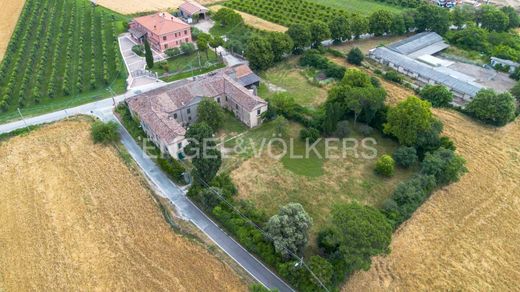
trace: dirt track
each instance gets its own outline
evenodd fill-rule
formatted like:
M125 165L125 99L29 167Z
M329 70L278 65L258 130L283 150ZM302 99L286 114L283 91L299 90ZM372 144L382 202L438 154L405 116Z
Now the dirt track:
M9 43L12 33L14 30L19 16L25 2L24 0L2 0L0 3L0 57L0 61L3 59L5 51Z
M2 184L0 191L0 291L54 290L67 291L118 290L139 290L201 291L210 288L216 291L245 291L245 286L230 268L218 260L199 244L173 232L165 221L144 182L126 166L113 148L91 144L88 122L70 121L51 125L0 144L0 180Z
M520 120L501 129L486 127L455 111L435 110L435 114L442 120L445 126L445 134L454 140L458 148L458 152L466 158L469 171L460 181L436 192L394 235L391 254L385 258L375 258L371 270L355 274L345 286L343 291L386 291L390 290L409 291L443 290L458 291L510 291L517 290L520 283ZM396 92L406 97L406 91L398 90L385 84L389 93L391 102L396 100Z

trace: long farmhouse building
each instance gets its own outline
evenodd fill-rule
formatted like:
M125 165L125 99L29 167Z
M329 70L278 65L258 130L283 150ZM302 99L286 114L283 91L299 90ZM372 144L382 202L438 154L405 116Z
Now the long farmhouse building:
M268 103L256 95L253 90L249 90L230 76L228 72L220 71L214 75L203 77L195 81L186 80L153 90L128 99L127 103L133 116L139 120L143 129L154 143L165 153L169 153L173 158L179 158L188 142L185 137L186 129L197 121L197 111L198 105L203 98L210 98L214 100L222 107L232 112L244 124L251 128L258 126L262 123L261 114L268 110Z
M484 86L476 82L474 77L469 76L461 72L451 69L450 66L453 62L433 56L450 46L443 41L441 36L433 32L423 32L384 47L380 47L373 49L369 52L369 57L384 65L388 66L425 84L441 84L449 88L454 94L457 97L467 101L471 100Z

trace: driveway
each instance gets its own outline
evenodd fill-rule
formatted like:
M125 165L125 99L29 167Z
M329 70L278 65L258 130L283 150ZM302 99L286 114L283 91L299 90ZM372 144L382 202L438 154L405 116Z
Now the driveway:
M163 82L157 77L156 73L146 70L146 62L144 57L140 57L131 50L133 46L137 45L131 38L128 33L126 33L119 36L118 39L120 48L124 61L126 67L129 74L127 81L128 89L131 89L139 87L146 86L150 84ZM154 60L159 61L164 57L154 52Z

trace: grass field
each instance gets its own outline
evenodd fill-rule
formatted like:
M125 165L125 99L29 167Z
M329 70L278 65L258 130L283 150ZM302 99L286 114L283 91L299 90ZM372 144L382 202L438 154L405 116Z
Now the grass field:
M244 12L238 11L237 11L242 17L244 20L245 24L258 29L268 31L284 32L287 31L287 27L274 23ZM214 5L209 7L212 11L216 12L217 11L224 6L220 5Z
M143 12L162 11L172 9L176 9L185 1L181 0L171 0L167 1L161 0L97 0L97 3L100 5L123 14L133 14Z
M363 153L369 155L369 150L360 147L357 158L351 150L345 158L329 159L324 159L324 142L320 143L317 148L320 153L321 157L313 153L307 158L292 158L288 155L278 158L267 155L268 147L264 148L265 152L257 157L251 149L243 157L233 164L224 164L230 168L234 167L231 175L239 190L239 198L252 200L257 208L266 211L269 216L278 211L279 207L290 202L300 202L315 221L310 235L313 239L318 230L328 223L330 208L335 204L355 200L369 205L378 206L391 194L397 184L412 174L412 170L405 171L398 169L395 176L389 179L383 178L374 173L375 159L366 159L362 157ZM273 137L274 127L273 123L267 123L261 127L250 131L241 137L248 145L250 141L254 141L258 153L263 138L268 139ZM377 143L376 147L378 156L387 153L392 153L398 144L377 134L372 135ZM290 122L289 133L290 137L294 138L293 143L294 154L299 155L303 154L304 144L298 137L301 126ZM354 131L350 137L356 139L361 143L362 136ZM234 146L238 143L226 143L227 147ZM316 242L310 240L311 250ZM332 154L340 154L332 150ZM352 146L353 142L347 145Z
M208 53L201 52L199 56L198 52L191 55L182 55L171 58L165 61L155 63L152 71L157 72L160 76L164 74L186 71L192 68L197 69L207 67L211 64L215 64L219 62L219 58L212 49L208 49Z
M284 61L277 65L265 71L260 74L263 79L269 83L274 85L280 89L284 90L294 97L297 103L304 106L315 108L322 104L327 99L327 88L314 85L309 81L305 75L305 69L299 66L298 63L297 58L293 58L287 61ZM265 91L264 98L268 98L276 91L274 90L269 91Z
M122 64L116 36L124 30L122 23L124 18L101 7L93 8L88 0L68 0L62 1L40 0L27 0L0 68L0 109L4 112L14 112L18 108L42 107L55 102L60 102L62 97L75 98L111 86L117 93L125 90L124 80L127 74Z
M401 36L385 36L373 37L366 39L360 39L346 42L342 44L333 46L332 48L342 52L347 53L354 47L358 47L363 53L368 54L369 50L370 50L379 46L388 44L404 39L410 35L403 35Z
M5 0L0 3L0 19L3 19L0 23L0 63L3 58L13 31L14 31L19 16L25 2L25 0Z
M518 222L520 215L520 147L518 143L520 139L520 120L499 129L486 126L456 111L435 109L434 114L443 121L446 135L454 141L459 153L466 159L469 173L462 177L461 181L439 190L421 207L416 211L411 219L400 227L394 236L389 257L376 257L370 271L356 273L346 284L343 291L383 291L396 290L407 291L434 290L464 290L475 291L482 290L511 291L516 290L520 281L520 273L518 267L520 260L520 230ZM396 103L414 92L391 83L382 82L389 95L388 103Z
M114 147L94 145L91 140L88 121L74 119L70 121L52 124L0 143L0 178L2 185L0 198L0 291L17 291L40 290L44 291L101 290L152 290L197 291L205 290L209 287L216 291L245 291L246 287L230 268L211 254L203 245L173 231L166 222L144 179L132 168L125 165Z

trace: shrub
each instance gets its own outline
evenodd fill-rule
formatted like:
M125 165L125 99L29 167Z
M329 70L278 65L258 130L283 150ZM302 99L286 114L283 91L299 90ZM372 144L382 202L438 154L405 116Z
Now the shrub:
M180 50L181 50L183 54L190 55L194 53L195 51L195 47L193 43L184 43L180 46Z
M458 180L463 174L467 172L467 168L465 166L465 159L458 155L452 150L446 149L442 147L432 153L427 153L421 165L421 174L434 176L438 185L444 185Z
M471 102L466 106L466 111L482 121L493 125L502 126L513 120L515 117L516 106L514 98L507 92L498 94L491 89L481 89Z
M417 162L418 158L416 149L412 147L402 146L401 146L395 150L393 154L393 157L397 165L398 165L404 168L408 168Z
M358 128L358 132L362 135L366 137L371 135L373 132L373 128L365 124L361 124L356 128Z
M394 175L395 166L395 162L393 158L391 156L387 155L382 155L378 160L376 163L375 170L376 173L383 176L390 177Z
M101 121L97 121L92 124L91 130L91 134L94 142L97 143L107 144L112 143L119 141L120 136L118 130L118 123L111 121L107 123L99 122Z
M363 54L359 48L355 47L350 50L347 56L347 60L350 64L359 65L357 66L361 65L364 59L364 55Z
M183 53L181 52L180 48L176 47L177 48L170 48L165 51L165 54L170 58L177 56Z
M442 85L426 85L420 92L420 96L424 99L429 101L434 107L445 107L449 105L453 99L453 94L449 89Z
M371 76L370 79L371 84L375 87L378 88L382 87L381 86L381 82L377 77L373 76Z
M178 161L174 159L168 158L158 158L157 161L159 166L173 181L178 182L183 182L184 180L183 173L187 172L186 171L186 170L182 164Z
M145 53L144 46L142 45L136 45L132 47L132 51L139 56L143 57Z
M397 83L402 83L403 79L401 75L398 72L394 71L388 71L383 75L386 80L391 81Z
M349 122L347 121L341 121L337 123L337 127L335 133L334 131L334 136L342 139L347 137L350 135L351 131L349 127Z
M308 141L311 143L313 143L317 141L320 137L320 133L317 129L313 128L303 128L300 132L300 139L304 141L310 140Z

